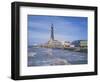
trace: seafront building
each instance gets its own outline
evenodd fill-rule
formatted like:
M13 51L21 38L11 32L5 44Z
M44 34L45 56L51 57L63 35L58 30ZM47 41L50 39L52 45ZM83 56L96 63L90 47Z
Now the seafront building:
M87 48L87 40L81 40L80 43L80 47L85 48Z
M70 47L70 43L71 44L69 41L65 41L64 44L64 48L66 48Z
M87 48L87 40L76 40L72 42L71 45L75 45L73 46L75 47Z

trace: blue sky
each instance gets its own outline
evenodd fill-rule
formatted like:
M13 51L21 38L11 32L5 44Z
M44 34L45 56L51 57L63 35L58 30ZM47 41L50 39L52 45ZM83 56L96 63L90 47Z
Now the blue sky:
M50 39L50 34L51 24L55 25L54 26L54 36L56 40L62 41L66 41L81 40L87 40L87 30L88 18L86 17L78 17L62 16L43 16L39 15L41 16L37 15L28 15L28 45L38 44L45 43Z

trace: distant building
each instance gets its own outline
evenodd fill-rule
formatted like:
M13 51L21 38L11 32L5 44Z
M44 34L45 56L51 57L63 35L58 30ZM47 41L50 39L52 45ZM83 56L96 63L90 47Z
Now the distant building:
M81 40L80 43L80 47L84 47L83 48L87 47L87 40Z
M75 46L73 47L87 47L87 40L78 40L74 41L70 44L73 45Z
M57 40L53 40L52 42L50 41L48 41L48 47L51 48L62 48L63 46L61 42Z
M75 46L76 45L72 44L71 43L70 48L74 48Z
M70 47L70 42L69 41L65 41L64 44L64 48Z
M74 47L80 47L80 40L76 40L72 42L71 45L74 45Z

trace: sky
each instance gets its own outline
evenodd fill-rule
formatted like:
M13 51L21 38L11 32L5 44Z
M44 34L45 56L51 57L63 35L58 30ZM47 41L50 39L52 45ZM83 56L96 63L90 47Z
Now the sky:
M88 22L88 18L86 17L79 17L63 16L47 16L43 15L45 16L41 15L28 15L28 45L32 45L37 44L46 43L49 39L50 41L50 34L51 24L55 25L54 26L54 36L55 40L64 41L71 41L69 42L76 40L87 40L87 30L88 26L87 28L88 24L87 26Z

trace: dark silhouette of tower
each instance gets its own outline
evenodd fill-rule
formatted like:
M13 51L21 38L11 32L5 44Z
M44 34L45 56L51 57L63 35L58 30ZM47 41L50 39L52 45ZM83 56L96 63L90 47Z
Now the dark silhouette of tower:
M54 41L54 28L52 23L51 28L51 40Z

